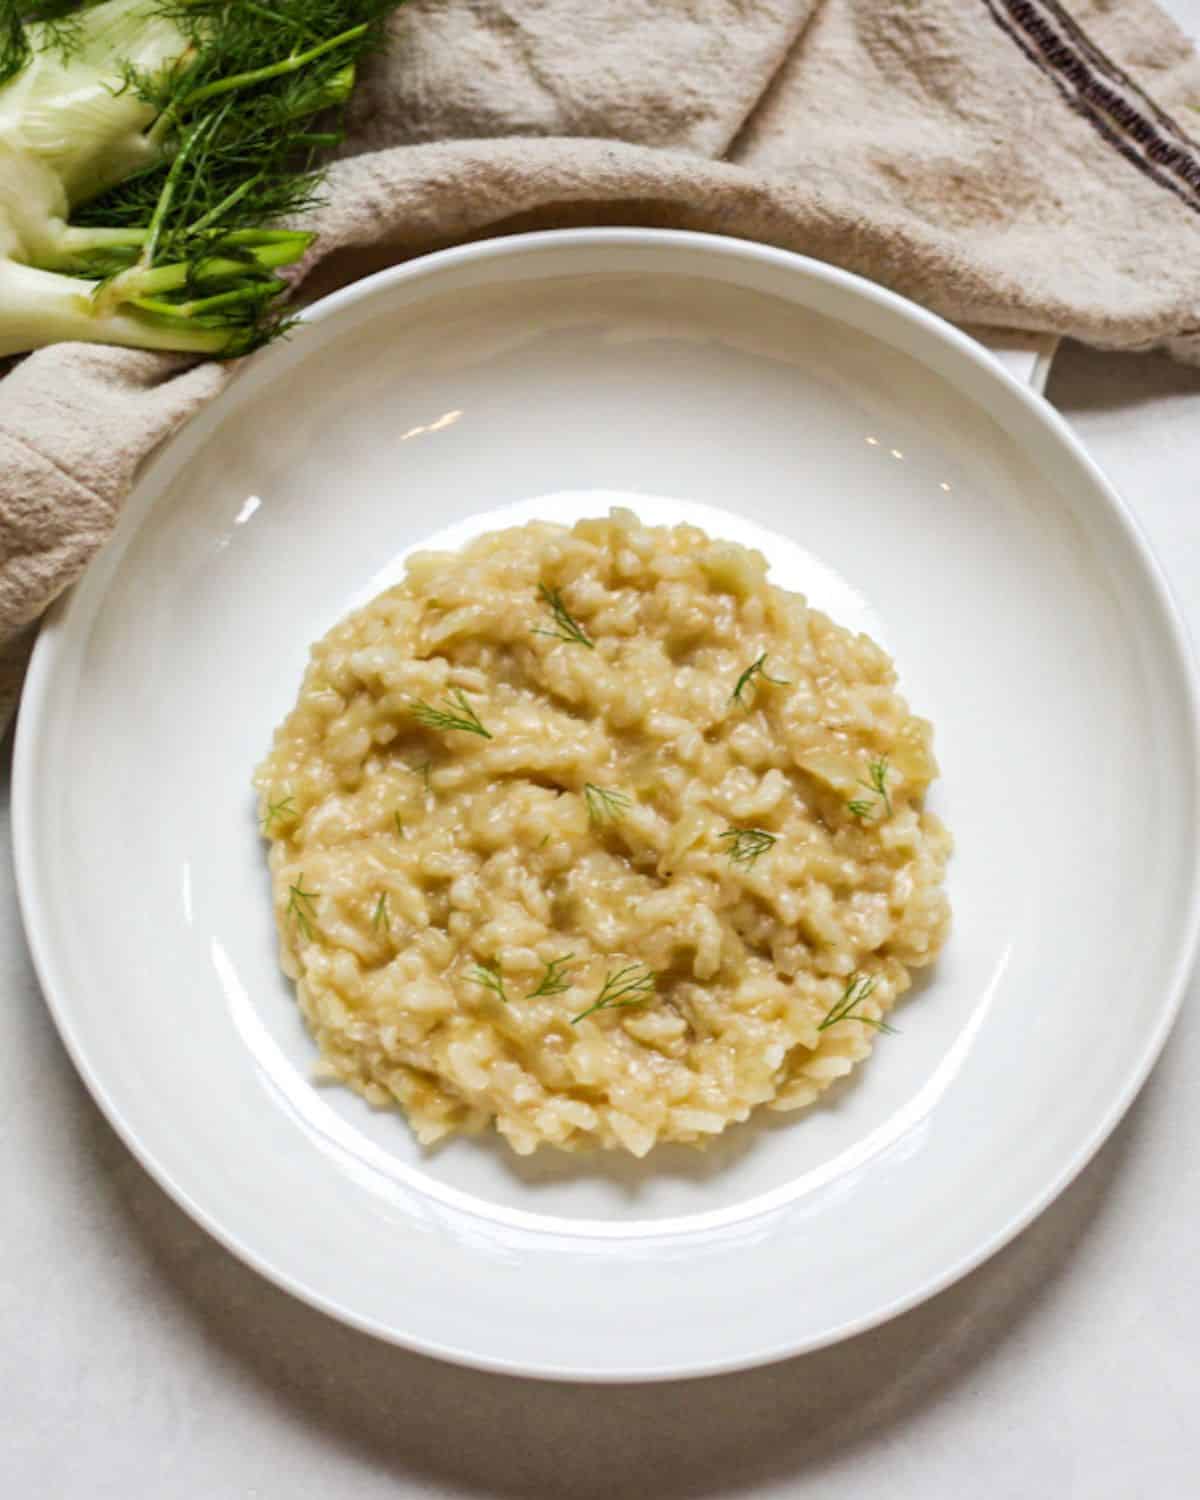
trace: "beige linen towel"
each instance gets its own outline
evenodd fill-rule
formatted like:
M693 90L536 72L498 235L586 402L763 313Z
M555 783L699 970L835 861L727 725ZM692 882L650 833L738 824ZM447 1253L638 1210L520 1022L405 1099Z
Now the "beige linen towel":
M379 266L467 238L537 227L604 223L664 225L746 237L814 255L871 277L958 321L1058 332L1111 348L1166 347L1185 358L1200 355L1200 149L1188 136L1200 126L1200 70L1188 41L1149 0L886 0L414 0L395 16L388 51L374 60L355 101L345 152L331 174L303 291L310 296ZM142 458L229 379L227 366L65 344L28 357L0 382L0 696L14 693L29 624L78 575L109 532Z

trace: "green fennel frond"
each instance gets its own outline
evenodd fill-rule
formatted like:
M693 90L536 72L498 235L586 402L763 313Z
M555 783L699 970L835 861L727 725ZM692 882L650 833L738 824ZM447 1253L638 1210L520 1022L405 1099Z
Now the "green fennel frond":
M888 761L886 756L882 756L870 763L868 770L870 787L876 792L883 802L888 816L892 815L893 811L888 784Z
M721 840L729 840L730 846L727 851L732 863L752 868L759 858L777 842L778 836L761 829L751 828L732 828L718 835Z
M531 999L541 996L551 996L563 993L570 988L569 982L564 976L566 968L574 959L573 952L546 963L544 973L538 985L527 997Z
M289 898L286 913L293 919L306 940L311 941L313 936L311 924L317 920L313 902L320 892L305 890L303 886L304 876L302 872L296 882L288 886Z
M471 733L489 740L493 737L479 720L462 689L454 688L447 693L446 702L450 705L449 710L437 708L419 700L412 706L413 717L425 727L446 731L454 730Z
M730 702L736 702L748 711L750 703L745 694L752 691L755 679L758 678L767 683L783 686L791 685L790 680L770 676L765 669L767 654L763 653L742 672L730 697Z
M387 892L383 892L379 895L372 918L372 927L377 931L382 930L390 934L390 918L387 905Z
M654 993L658 976L646 965L634 962L608 974L597 1000L588 1008L571 1018L572 1025L600 1010L633 1006L645 1003Z
M619 790L603 788L587 782L583 789L589 817L593 823L614 822L621 818L631 805L631 796Z
M888 782L889 769L887 756L883 755L869 762L867 779L860 779L858 784L874 794L871 798L857 798L847 802L847 810L856 818L864 820L877 810L880 802L888 818L893 815L893 809Z
M841 996L817 1027L818 1033L847 1020L856 1020L888 1034L897 1034L895 1029L882 1019L874 1019L854 1012L874 991L877 981L854 973L849 978Z
M260 825L264 833L269 832L274 822L280 818L292 818L296 816L293 796L288 796L276 801L268 800L267 811L262 817Z
M509 1003L502 976L497 965L493 963L481 963L472 967L468 974L469 981L482 986L492 992L504 1003Z
M539 591L550 612L554 625L553 629L534 627L533 633L581 645L594 650L594 643L581 625L570 612L563 600L560 589L551 589L539 582Z

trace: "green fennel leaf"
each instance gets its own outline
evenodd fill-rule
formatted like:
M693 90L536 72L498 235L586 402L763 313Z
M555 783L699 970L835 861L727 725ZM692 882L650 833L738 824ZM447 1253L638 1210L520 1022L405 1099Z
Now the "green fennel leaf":
M751 828L732 828L720 834L719 838L730 842L728 853L732 863L752 867L762 855L776 843L778 836L761 829Z
M854 973L850 977L841 996L818 1025L817 1029L820 1033L845 1020L855 1020L887 1034L897 1034L895 1029L884 1020L872 1018L856 1013L857 1009L874 991L877 981Z
M539 591L550 612L554 625L553 629L535 627L533 633L581 645L594 650L594 643L581 625L570 612L563 600L560 589L551 589L539 582Z
M530 999L542 996L551 996L563 993L570 988L569 981L564 977L567 964L571 963L574 957L571 952L561 957L547 962L545 966L545 971L537 987L528 994Z
M631 805L632 799L628 794L616 789L607 789L588 782L583 789L589 817L593 823L615 822L621 818Z
M506 1004L509 1000L498 965L494 963L481 963L472 967L468 974L469 981L482 986L490 991Z
M305 890L303 886L304 876L302 872L296 882L288 886L289 900L287 907L287 914L294 919L305 939L311 941L313 936L312 923L316 921L316 913L313 903L319 892Z
M446 731L454 730L471 733L489 740L493 737L479 720L462 690L456 687L447 693L446 702L450 705L449 709L440 709L419 700L412 706L413 717L425 727Z
M877 810L880 801L887 816L892 816L893 809L888 782L888 760L886 756L881 756L868 763L868 780L860 779L858 784L874 794L871 798L857 798L846 802L847 809L856 819L864 820Z
M876 792L883 802L888 816L892 815L893 811L888 784L888 761L886 756L882 756L868 764L869 786Z
M766 672L765 665L767 657L764 652L744 670L738 679L730 698L731 702L739 703L747 711L750 705L746 695L752 690L755 677L774 685L786 686L791 684L789 680L772 677Z
M274 822L279 818L291 818L296 816L293 796L288 796L276 801L268 801L267 811L261 820L261 828L264 833L269 832Z
M590 1006L571 1019L572 1026L598 1011L639 1005L645 1003L654 993L658 976L646 965L634 962L608 974L597 1000Z

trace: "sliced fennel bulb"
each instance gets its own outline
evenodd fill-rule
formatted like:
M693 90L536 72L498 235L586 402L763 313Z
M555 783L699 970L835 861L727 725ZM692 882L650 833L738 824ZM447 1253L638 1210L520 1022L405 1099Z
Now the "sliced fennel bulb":
M244 0L104 0L101 4L0 0L0 355L10 355L65 339L226 355L244 354L286 325L276 301L286 285L276 272L299 258L311 241L310 233L270 227L279 216L306 207L315 184L320 154L339 138L336 113L354 88L356 59L378 39L381 21L397 0L287 0L278 9Z

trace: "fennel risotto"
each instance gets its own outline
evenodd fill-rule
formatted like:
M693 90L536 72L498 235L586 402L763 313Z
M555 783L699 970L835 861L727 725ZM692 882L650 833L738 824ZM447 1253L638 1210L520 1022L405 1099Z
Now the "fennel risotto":
M421 1143L494 1124L513 1149L619 1147L641 1156L657 1142L703 1143L759 1106L798 1110L867 1055L914 969L934 961L950 921L942 881L951 838L920 801L936 771L929 723L908 711L886 653L767 581L764 557L688 526L653 528L621 510L569 528L541 522L482 536L461 552L412 555L404 581L343 621L315 646L299 697L256 776L284 966L320 1049L319 1075L347 1083L376 1105L401 1105Z

